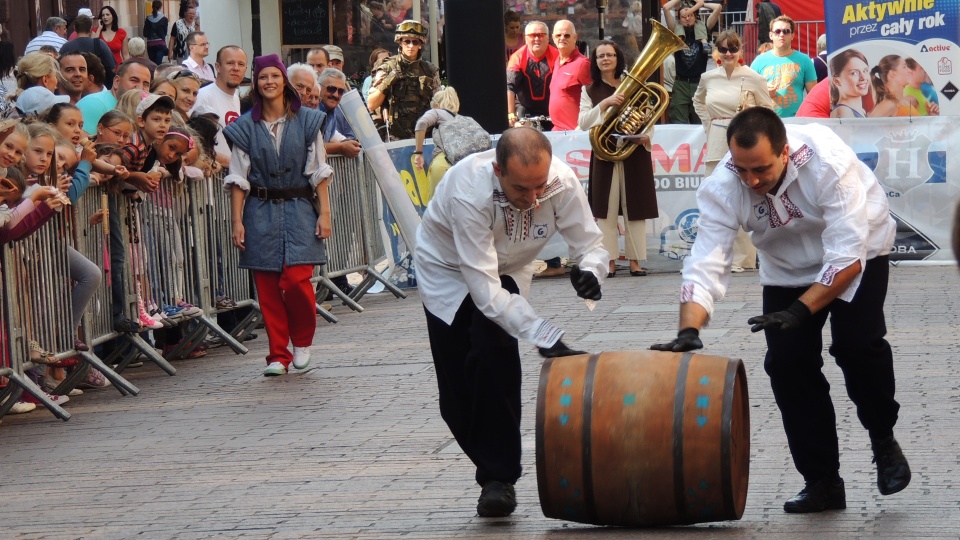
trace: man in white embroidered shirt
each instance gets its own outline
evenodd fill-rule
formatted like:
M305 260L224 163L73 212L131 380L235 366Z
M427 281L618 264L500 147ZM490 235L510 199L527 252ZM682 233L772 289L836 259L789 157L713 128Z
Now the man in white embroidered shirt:
M844 484L839 475L839 453L835 414L823 368L821 330L830 314L832 342L829 351L843 371L848 395L857 407L859 420L869 432L878 472L878 489L885 496L903 490L910 481L910 469L892 432L900 409L894 397L895 383L892 352L884 337L886 330L883 309L889 274L888 254L895 238L895 225L889 211L885 193L872 172L841 139L826 127L815 125L785 127L775 112L754 106L732 118L727 133L730 152L698 190L697 199L701 215L696 241L683 269L679 332L675 341L650 347L657 350L681 352L702 348L698 330L708 322L715 302L726 293L738 225L748 231L759 253L764 314L747 320L753 332L764 330L768 349L764 364L780 411L794 463L806 482L803 490L784 504L785 512L800 513L846 508Z
M583 189L571 169L555 157L546 136L530 127L505 130L495 149L469 156L448 171L432 198L418 230L415 264L438 381L440 412L463 450L477 467L476 480L482 489L476 512L486 518L512 514L516 504L513 485L521 474L520 404L521 372L518 338L536 345L545 358L577 354L560 340L563 331L537 315L524 296L529 290L536 255L556 231L565 238L578 265L571 271L571 280L579 297L599 301L608 256L602 245L602 234L593 219Z

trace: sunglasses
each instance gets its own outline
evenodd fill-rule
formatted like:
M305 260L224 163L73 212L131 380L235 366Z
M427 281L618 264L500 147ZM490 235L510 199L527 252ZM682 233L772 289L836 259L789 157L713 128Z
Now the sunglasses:
M176 80L184 77L194 79L200 82L200 77L195 73L189 70L181 70L171 77L172 80Z
M419 40L413 39L403 39L402 38L401 43L405 45L420 45L423 43Z
M543 39L547 37L547 33L530 33L525 35L528 37L532 39Z
M735 54L739 52L739 47L728 47L718 46L717 49L720 54L725 54L729 53L731 54Z
M783 35L788 35L792 34L793 31L790 29L776 29L772 30L772 33L778 35L785 34Z
M570 39L572 36L572 34L555 34L552 36L556 39L562 39L560 38L566 39Z
M347 91L343 88L340 88L333 85L329 85L325 87L326 91L331 94L337 94L338 96L342 96Z

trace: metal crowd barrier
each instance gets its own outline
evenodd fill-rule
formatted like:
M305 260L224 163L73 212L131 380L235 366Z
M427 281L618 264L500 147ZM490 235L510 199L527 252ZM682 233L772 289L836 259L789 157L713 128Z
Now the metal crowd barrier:
M355 158L336 155L328 156L328 162L334 170L334 179L330 186L330 198L332 235L326 242L328 261L326 265L315 269L313 283L319 283L318 298L328 291L339 298L346 305L358 312L364 310L358 301L376 281L381 281L397 298L405 298L405 294L376 271L374 264L387 256L377 227L380 196L374 174L362 153ZM331 278L348 275L355 272L366 274L363 280L349 296L333 284ZM337 322L335 317L323 309L318 309L319 314L331 322Z
M196 199L195 209L198 215L198 220L205 224L205 234L201 240L205 249L204 253L206 280L205 287L209 292L202 296L201 305L206 313L211 314L223 313L241 308L251 308L246 316L240 320L230 334L232 340L243 340L262 320L259 304L256 300L251 276L248 271L239 268L239 260L240 252L232 245L232 224L231 193L223 188L224 173L219 173L205 182L192 184ZM234 301L232 306L217 306L217 299L226 297Z
M92 184L69 210L69 216L72 220L74 246L77 251L104 271L105 276L85 311L81 325L85 343L92 349L97 346L117 338L121 335L113 330L112 301L112 291L111 284L115 271L122 271L110 267L109 218L109 196L105 189ZM139 395L139 389L112 369L92 351L71 351L69 356L76 356L82 359L85 365L73 372L56 390L60 392L67 392L83 381L90 368L99 370L122 395ZM99 211L103 212L102 223L91 224L91 218Z
M200 313L191 316L181 312L174 321L179 323L194 319L198 324L188 327L179 343L167 353L166 360L151 349L145 353L171 376L176 370L166 361L189 353L202 344L209 331L215 332L235 353L244 354L249 350L216 323L209 311L213 303L205 261L206 249L206 219L200 210L201 200L208 183L206 179L184 180L167 178L162 180L159 189L153 193L139 193L139 199L126 199L122 213L128 260L127 288L129 317L138 320L141 301L147 310L175 308L184 303L200 308ZM128 353L118 366L120 372L134 357Z
M66 247L69 237L68 221L61 214L54 217L37 232L19 241L8 243L3 249L3 268L6 320L3 329L7 336L12 361L7 375L9 382L3 394L9 399L0 407L0 413L6 413L24 391L28 392L60 419L67 420L71 415L52 401L40 387L25 374L31 367L29 341L33 340L46 350L63 351L73 348L73 333L75 329L70 319L71 299Z
M381 233L380 224L382 220L381 212L383 207L381 194L376 180L376 176L369 161L361 154L357 159L362 162L363 172L363 188L361 192L361 204L362 208L361 221L363 228L364 247L367 264L366 274L363 280L354 292L353 296L357 301L378 281L397 298L406 298L406 294L400 289L394 285L374 268L375 264L385 259L388 255Z
M66 393L84 380L90 368L100 371L122 395L137 395L141 390L119 375L140 352L172 376L177 370L138 334L117 333L114 329L111 280L122 277L124 282L123 310L131 320L139 321L141 301L146 308L176 305L180 300L198 307L204 312L193 317L196 324L186 331L180 345L167 356L190 353L210 331L216 334L239 355L248 351L239 341L263 319L248 272L239 268L239 251L232 246L231 193L222 189L222 174L208 179L183 181L163 180L158 192L130 197L93 186L74 204L33 234L2 247L2 298L0 302L0 375L9 381L0 391L0 417L27 391L63 421L71 416L51 399L25 372L35 366L30 362L30 340L36 340L42 348L54 351L58 359L77 357L83 361L53 392ZM329 157L337 177L331 188L333 236L328 241L328 264L318 270L314 281L333 292L354 310L363 311L357 302L377 280L400 299L406 295L377 272L374 265L388 256L380 236L380 194L374 176L362 154L359 158ZM85 311L81 325L83 341L91 347L113 340L121 342L103 361L92 351L79 352L74 349L75 329L72 321L69 246L104 270L105 278ZM120 269L111 266L109 216L93 224L90 219L99 211L117 214L124 251L124 263ZM229 334L214 322L213 315L245 307L253 309ZM354 272L364 273L364 279L349 297L341 292L329 279ZM225 296L234 300L226 306L216 301ZM334 323L337 319L322 309L321 313Z

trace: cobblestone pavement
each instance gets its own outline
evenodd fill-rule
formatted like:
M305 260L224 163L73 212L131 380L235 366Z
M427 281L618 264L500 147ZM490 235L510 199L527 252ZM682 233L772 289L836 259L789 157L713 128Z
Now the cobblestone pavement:
M0 537L39 538L453 538L834 538L839 537L958 538L960 527L960 429L957 346L960 276L954 267L893 268L887 306L889 337L895 352L901 417L896 431L913 468L913 483L901 494L883 498L877 491L868 440L845 393L839 369L826 357L837 410L848 510L817 515L783 514L782 502L803 487L789 456L781 424L762 366L763 339L750 333L745 319L761 312L757 273L733 275L728 296L705 337L706 353L742 358L747 366L751 419L751 473L746 511L741 521L646 530L595 527L544 518L539 507L534 459L534 416L540 359L533 348L522 344L524 473L517 486L519 507L510 518L480 519L474 512L479 489L473 482L474 468L459 451L440 416L422 309L415 291L404 301L385 294L364 297L362 314L335 306L340 324L319 323L314 365L304 372L268 379L261 376L267 343L262 333L245 357L221 347L202 359L175 362L178 373L171 378L152 365L126 372L143 393L127 398L112 390L90 391L67 404L74 418L63 423L44 411L3 418L0 435L3 504L0 508ZM594 312L587 311L565 279L537 280L532 301L538 311L567 330L567 343L592 351L640 349L675 335L679 275L658 272L641 278L622 273L605 285L604 298Z

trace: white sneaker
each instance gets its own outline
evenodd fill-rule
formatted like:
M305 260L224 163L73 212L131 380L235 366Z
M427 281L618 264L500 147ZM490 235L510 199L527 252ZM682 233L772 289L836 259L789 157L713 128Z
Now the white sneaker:
M731 272L734 273L742 273L746 270L745 269L739 265L735 264L734 263L731 267Z
M23 401L18 401L8 410L9 414L22 414L30 412L36 409L36 404Z
M294 355L292 364L296 369L301 370L306 368L309 366L311 358L311 350L309 346L305 347L298 347L294 346L293 349Z
M282 363L278 361L274 361L267 366L263 372L263 376L277 376L282 375L287 373L287 369Z

